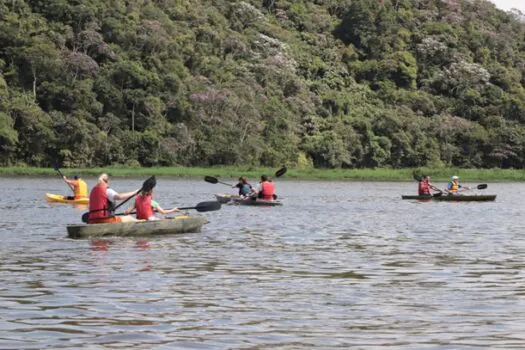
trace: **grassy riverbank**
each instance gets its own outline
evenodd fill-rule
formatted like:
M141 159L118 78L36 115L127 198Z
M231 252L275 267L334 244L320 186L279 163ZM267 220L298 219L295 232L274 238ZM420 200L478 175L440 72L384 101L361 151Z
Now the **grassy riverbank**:
M194 178L203 177L207 175L225 178L236 178L241 175L245 175L251 179L256 179L262 174L272 175L279 169L275 168L231 167L211 167L207 168L169 167L136 168L126 167L113 167L82 169L60 169L67 176L78 174L84 177L97 176L103 171L117 177L140 177L154 175L161 177L173 177ZM288 179L321 180L388 181L411 181L414 169L294 169L290 168L283 177ZM453 175L459 175L462 182L474 181L478 182L515 181L525 181L525 170L481 169L438 168L440 169L417 169L418 174L432 174L432 181L447 181ZM7 176L57 176L56 170L49 168L17 167L5 167L0 169L0 175Z

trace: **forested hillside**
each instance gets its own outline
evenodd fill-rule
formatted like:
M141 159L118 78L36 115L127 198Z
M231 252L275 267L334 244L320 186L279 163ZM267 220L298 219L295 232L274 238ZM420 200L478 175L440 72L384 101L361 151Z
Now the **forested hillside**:
M87 167L119 164L203 166L221 164L347 168L440 166L524 168L525 164L525 23L523 14L502 12L486 1L422 0L261 0L0 0L0 165L48 166L59 160L64 166Z

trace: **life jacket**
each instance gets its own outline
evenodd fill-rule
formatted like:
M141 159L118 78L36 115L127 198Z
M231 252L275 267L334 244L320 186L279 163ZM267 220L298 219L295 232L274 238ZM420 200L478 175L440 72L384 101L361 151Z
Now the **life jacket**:
M250 184L246 183L244 184L239 184L239 195L247 195L251 193L252 191L252 186Z
M264 200L271 200L275 199L273 197L275 189L275 186L273 182L265 181L261 184L261 188L262 198Z
M89 210L90 210L88 223L95 223L96 219L105 218L111 215L110 209L111 205L108 199L107 194L107 190L108 186L104 183L99 183L94 187L90 193L89 198Z
M79 179L75 181L74 188L74 199L82 199L87 198L88 194L87 185L85 181L81 179Z
M420 195L430 195L430 187L428 181L428 179L424 179L419 182L418 193Z
M451 182L450 182L448 187L448 191L453 193L457 193L458 190L460 186L459 187L459 183L453 181Z
M108 217L105 217L93 219L88 220L88 224L92 224L111 223L120 223L122 222L122 218L118 216L112 216Z
M153 213L152 204L152 200L151 195L138 195L136 198L135 202L136 212L136 218L140 220L147 220L154 215Z

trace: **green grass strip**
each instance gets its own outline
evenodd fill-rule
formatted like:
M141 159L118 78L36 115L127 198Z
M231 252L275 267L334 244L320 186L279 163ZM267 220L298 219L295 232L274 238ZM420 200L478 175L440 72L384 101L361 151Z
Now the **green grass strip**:
M513 182L520 182L525 181L525 171L514 169L469 169L449 168L427 169L429 168L407 169L294 169L289 168L283 179L324 180L378 181L413 181L413 172L415 171L419 174L428 174L432 176L432 181L448 181L452 175L458 175L461 182L500 182L504 181ZM272 177L279 168L269 168L233 166L201 167L148 167L137 168L117 166L119 167L89 168L84 169L74 168L60 168L64 174L71 177L76 174L83 177L96 176L104 172L117 177L142 177L154 175L161 177L184 178L197 178L207 176L213 176L223 178L236 178L242 175L252 179L258 179L263 173ZM53 168L18 167L2 167L0 171L0 175L5 176L58 176Z

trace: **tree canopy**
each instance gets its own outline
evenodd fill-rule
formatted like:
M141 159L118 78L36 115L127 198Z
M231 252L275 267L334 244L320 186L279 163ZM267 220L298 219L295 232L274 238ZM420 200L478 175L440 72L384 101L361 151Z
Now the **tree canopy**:
M0 165L48 166L58 161L65 166L88 167L121 164L148 166L178 165L189 166L227 165L296 166L338 168L445 166L519 168L525 167L525 15L519 12L503 12L486 0L241 0L15 0L0 2Z

